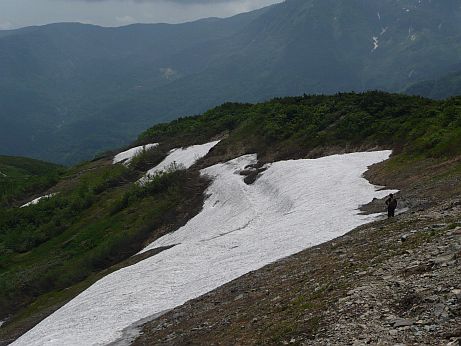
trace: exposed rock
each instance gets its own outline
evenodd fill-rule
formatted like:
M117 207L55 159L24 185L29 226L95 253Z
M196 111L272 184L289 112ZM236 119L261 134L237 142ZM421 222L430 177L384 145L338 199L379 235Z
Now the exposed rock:
M414 323L413 321L405 319L398 318L391 321L390 322L393 327L396 328L408 326L412 326Z

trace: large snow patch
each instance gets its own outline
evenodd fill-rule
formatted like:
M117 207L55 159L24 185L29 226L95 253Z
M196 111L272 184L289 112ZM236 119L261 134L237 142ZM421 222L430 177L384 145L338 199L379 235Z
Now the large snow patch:
M218 164L202 171L214 179L206 194L210 196L205 202L203 211L178 230L155 241L144 250L174 244L177 245L157 255L106 276L16 341L15 345L86 345L105 344L121 338L123 329L146 317L175 307L216 288L251 271L307 248L342 235L354 228L375 219L376 215L361 215L358 210L359 206L370 201L375 197L383 197L391 191L379 191L361 176L369 165L385 160L389 157L391 151L380 151L339 155L312 160L293 160L273 163L253 185L246 185L238 172L247 165L256 162L256 155L247 155L223 164Z

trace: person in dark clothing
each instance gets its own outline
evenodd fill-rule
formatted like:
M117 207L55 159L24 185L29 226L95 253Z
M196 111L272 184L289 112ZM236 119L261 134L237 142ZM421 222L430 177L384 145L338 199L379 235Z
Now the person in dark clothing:
M395 215L395 211L397 207L397 200L394 196L393 194L390 194L388 198L385 203L386 203L388 211L388 218L394 217Z

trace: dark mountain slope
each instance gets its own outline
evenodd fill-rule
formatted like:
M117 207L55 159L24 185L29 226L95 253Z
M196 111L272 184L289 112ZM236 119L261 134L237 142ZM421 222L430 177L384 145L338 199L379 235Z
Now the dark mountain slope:
M274 7L254 20L245 30L238 33L216 50L224 60L218 59L210 68L210 76L218 75L215 82L226 86L218 72L232 71L232 81L242 80L251 82L252 90L242 90L240 95L253 92L257 95L268 96L307 92L333 92L351 89L376 88L397 90L414 81L430 75L438 75L457 62L460 56L461 10L458 2L448 2L436 5L429 1L373 1L356 0L347 2L334 0L319 1L315 0L306 1L292 0ZM378 46L375 50L373 37L377 38Z
M289 0L262 10L223 20L213 19L178 25L138 25L121 28L103 28L73 24L29 28L0 35L0 90L7 90L0 99L0 104L8 106L0 118L14 131L4 130L0 139L12 132L8 140L0 143L5 152L25 153L62 162L70 162L89 157L99 150L123 144L152 123L173 119L184 114L198 113L225 101L258 101L276 96L310 93L334 93L338 91L377 89L401 91L417 82L435 79L451 72L461 57L461 11L459 1L397 0ZM23 104L28 104L30 109L23 110Z
M439 79L420 82L413 85L406 90L406 93L414 95L420 95L436 99L443 99L449 97L453 95L461 95L461 72L456 72L447 75Z
M153 121L144 111L141 125L135 124L126 129L124 125L111 122L111 126L98 126L98 113L109 105L124 99L144 88L164 85L185 75L195 72L202 61L201 56L188 56L188 64L176 64L174 56L189 47L230 36L261 12L254 12L226 19L209 19L177 25L160 24L152 25L135 25L119 28L107 28L78 24L57 24L3 32L0 37L0 145L3 153L26 154L37 157L45 157L54 161L67 162L89 157L102 148L125 143L128 138L133 137ZM76 140L83 134L88 134L88 127L79 132L79 122L94 124L90 129L96 139ZM112 128L116 129L116 133L104 133ZM74 145L78 147L76 151L72 149Z
M427 1L351 1L347 3L333 0L321 1L300 1L292 0L269 9L254 20L244 29L226 40L207 45L206 53L208 66L204 71L187 76L164 86L142 91L138 94L106 109L100 114L115 114L119 122L126 118L132 108L140 119L145 110L163 120L190 112L199 112L203 109L225 101L243 101L252 102L274 96L304 93L331 93L340 90L360 90L369 89L402 90L416 81L439 75L451 70L453 65L458 63L460 57L461 13L458 2L434 3ZM202 48L191 48L181 57L187 62L187 57L199 54Z

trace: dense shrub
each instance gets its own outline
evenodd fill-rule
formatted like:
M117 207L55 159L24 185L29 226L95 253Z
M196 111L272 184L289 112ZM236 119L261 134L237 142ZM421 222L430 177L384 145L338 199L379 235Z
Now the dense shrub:
M435 101L417 97L383 93L375 91L362 94L346 93L330 96L312 96L277 98L267 102L253 105L228 103L207 112L201 116L182 118L168 124L157 125L148 130L139 137L140 142L169 140L173 141L185 138L207 139L224 132L230 133L228 144L238 144L248 147L275 151L281 148L291 148L291 150L304 152L320 146L347 145L378 145L390 148L402 148L407 154L431 157L446 157L460 154L459 133L461 126L461 96L444 101Z

